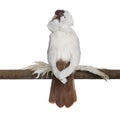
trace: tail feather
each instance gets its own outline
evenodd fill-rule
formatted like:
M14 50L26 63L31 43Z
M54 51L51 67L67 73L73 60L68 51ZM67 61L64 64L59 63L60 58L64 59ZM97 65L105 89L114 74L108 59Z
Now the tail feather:
M77 98L75 89L74 84L74 80L73 76L69 76L71 77L68 77L69 82L70 81L66 87L67 89L65 90L69 90L65 93L68 94L64 96L65 100L65 105L66 107L70 107L76 100L77 102Z
M63 97L64 91L63 87L61 87L65 85L61 83L58 79L54 77L52 80L52 82L50 91L49 102L52 103L56 103L56 105L60 107L64 106L64 102ZM61 85L62 85L62 86L61 86Z
M52 82L50 91L49 102L51 103L55 103L56 102L55 98L56 100L56 95L55 90L56 92L55 87L55 79L52 79Z
M62 87L56 88L55 92L56 90L55 94L56 98L55 96L56 100L56 102L55 102L57 106L62 107L63 107L65 102L64 101L64 96L65 92L62 86L63 86L65 85L60 86ZM61 83L61 82L60 81L60 83ZM55 86L56 86L56 85L55 84Z
M56 103L57 106L62 107L64 106L69 107L77 100L76 93L74 85L74 80L72 79L74 79L72 75L67 78L68 82L65 84L61 83L58 79L54 77L54 80L53 78L51 88L50 92L49 101L51 103Z

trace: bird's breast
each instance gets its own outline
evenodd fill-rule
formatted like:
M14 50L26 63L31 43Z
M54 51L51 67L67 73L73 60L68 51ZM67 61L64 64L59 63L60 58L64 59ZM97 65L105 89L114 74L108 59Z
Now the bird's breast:
M66 61L70 60L70 40L71 40L68 34L69 33L62 32L58 32L54 35L56 35L54 38L54 45L55 43L54 47L56 48L56 52L55 52L57 56L57 60L61 59L64 60L68 60Z

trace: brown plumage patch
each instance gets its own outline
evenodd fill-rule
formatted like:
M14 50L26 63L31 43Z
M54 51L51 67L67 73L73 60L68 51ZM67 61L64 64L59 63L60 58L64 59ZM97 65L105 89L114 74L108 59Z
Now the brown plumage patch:
M70 64L70 62L62 61L64 60L60 60L56 62L56 67L57 67L59 71L61 71L68 67Z
M55 76L52 80L52 83L50 92L49 101L51 103L55 103L58 105L56 106L62 107L64 106L69 107L77 100L76 93L74 85L74 78L72 73L67 79L68 80L66 84L61 83ZM61 71L66 68L70 65L70 62L67 62L60 60L56 62L56 64L57 68Z

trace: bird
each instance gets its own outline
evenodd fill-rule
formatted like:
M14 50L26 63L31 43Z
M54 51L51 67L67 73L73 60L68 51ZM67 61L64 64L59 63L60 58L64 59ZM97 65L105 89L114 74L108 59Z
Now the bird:
M50 92L49 101L51 103L55 103L58 105L56 106L63 107L63 106L70 107L77 99L76 92L74 82L74 72L76 68L79 64L81 52L80 51L80 46L79 39L76 34L72 27L73 25L73 19L69 12L65 10L57 10L56 9L55 14L52 19L48 23L48 28L51 32L49 41L48 52L47 51L48 58L48 62L51 67L54 76L52 80L51 88Z
M91 66L87 66L79 65L81 54L79 38L78 37L73 29L73 19L69 12L66 10L62 10L58 9L60 10L56 10L54 15L47 25L48 28L51 32L49 36L49 41L47 55L48 60L48 64L44 62L41 61L35 62L35 64L29 66L24 68L24 69L28 69L31 70L33 75L37 74L38 75L34 78L44 78L46 75L46 77L53 76L50 90L49 101L51 103L56 103L57 106L61 108L62 107L64 106L68 108L72 106L75 101L76 103L77 99L76 90L75 88L74 75L76 71L86 71L91 73L97 75L106 80L109 79L109 76L100 70L96 68Z

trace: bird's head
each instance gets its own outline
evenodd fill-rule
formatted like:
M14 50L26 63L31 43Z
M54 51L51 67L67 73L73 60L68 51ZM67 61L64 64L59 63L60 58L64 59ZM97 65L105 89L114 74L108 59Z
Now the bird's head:
M65 11L63 10L57 10L56 9L55 14L52 20L57 19L60 21L60 19L63 15L64 16Z
M58 30L68 28L66 29L70 28L71 25L73 25L73 21L72 17L69 13L68 11L64 10L56 10L54 15L52 19L48 24L48 28L52 31L57 31Z

